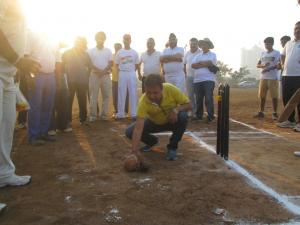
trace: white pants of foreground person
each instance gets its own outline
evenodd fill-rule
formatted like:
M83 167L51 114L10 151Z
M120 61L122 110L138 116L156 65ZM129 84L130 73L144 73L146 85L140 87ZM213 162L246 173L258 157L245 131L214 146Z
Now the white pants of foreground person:
M97 118L97 106L99 93L99 89L100 89L102 98L102 105L100 109L100 119L108 119L109 109L109 101L111 90L111 82L110 75L99 76L94 74L91 74L89 81L90 101L90 116L93 121Z
M185 75L183 72L175 75L172 74L172 75L165 74L165 80L167 83L171 83L172 84L178 88L184 93L186 93L186 86Z
M30 182L31 176L19 176L15 175L15 167L10 157L12 148L14 129L16 118L16 88L12 77L10 80L5 81L0 78L0 187L8 186L17 186L24 185Z
M137 73L133 72L120 71L119 73L118 90L118 109L117 118L124 118L125 116L125 106L127 89L128 89L129 97L130 109L131 117L136 117L137 103L137 79L136 74Z

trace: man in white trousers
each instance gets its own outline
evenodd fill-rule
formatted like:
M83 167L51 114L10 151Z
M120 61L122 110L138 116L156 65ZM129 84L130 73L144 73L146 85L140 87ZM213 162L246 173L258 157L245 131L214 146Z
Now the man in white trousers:
M129 94L130 112L132 120L135 120L136 116L137 100L137 82L136 71L139 65L139 57L137 52L130 47L131 43L131 37L129 34L125 34L123 37L124 48L118 51L115 59L115 63L119 71L118 92L118 111L116 119L121 119L125 118L125 109L126 93L128 88Z
M29 58L24 58L26 39L26 29L24 17L22 13L20 5L17 0L2 0L0 3L0 187L9 186L19 186L28 184L31 180L31 176L19 176L15 174L15 167L10 157L12 146L14 129L16 117L16 91L13 78L16 73L17 69L27 72L35 73L39 70L40 64ZM6 205L4 204L0 204L0 212Z
M97 110L99 89L100 87L102 98L102 106L100 109L100 114L99 116L101 120L107 120L109 117L108 112L109 114L109 101L111 90L111 77L110 79L111 69L113 64L113 60L112 53L110 49L103 47L106 39L106 35L103 31L96 33L95 38L97 45L96 47L89 50L88 53L90 57L93 66L90 78L89 79L90 103L90 122L94 122L97 118Z
M160 58L161 63L163 64L164 76L166 82L174 85L180 89L183 93L186 93L184 68L183 61L184 53L184 49L180 47L177 47L177 39L174 33L169 34L169 47L164 50L161 57Z

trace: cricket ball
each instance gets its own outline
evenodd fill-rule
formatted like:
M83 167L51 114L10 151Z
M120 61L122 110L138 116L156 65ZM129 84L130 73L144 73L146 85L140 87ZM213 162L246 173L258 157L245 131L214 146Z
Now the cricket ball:
M138 167L139 164L138 159L136 156L137 155L132 154L130 155L129 155L125 158L124 163L124 169L129 172L135 171Z

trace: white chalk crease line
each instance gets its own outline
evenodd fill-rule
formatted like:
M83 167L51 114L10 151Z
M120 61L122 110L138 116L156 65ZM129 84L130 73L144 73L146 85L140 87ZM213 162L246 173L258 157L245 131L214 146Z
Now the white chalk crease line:
M290 198L288 198L284 195L282 195L278 193L271 188L266 185L238 164L235 162L231 160L224 160L226 164L248 179L254 186L268 194L270 196L274 198L288 210L296 215L300 215L300 207L297 205L289 201ZM215 147L206 143L198 137L192 132L188 132L185 134L189 135L200 144L200 146L214 153L215 153Z
M245 126L253 130L256 130L266 134L272 135L280 138L285 138L277 134L271 133L273 132L266 131L262 129L259 129L251 125L235 120L231 118L230 117L230 121L231 121L238 124Z

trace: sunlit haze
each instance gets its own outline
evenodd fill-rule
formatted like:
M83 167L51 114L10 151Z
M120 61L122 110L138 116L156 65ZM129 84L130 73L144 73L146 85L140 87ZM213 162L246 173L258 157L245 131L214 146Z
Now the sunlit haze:
M104 31L107 35L106 46L112 49L113 43L122 41L122 35L129 32L132 36L132 47L139 52L145 51L147 37L153 37L156 41L156 49L162 51L167 40L170 32L174 32L178 39L178 46L185 47L191 37L201 38L208 37L213 41L218 59L236 68L240 66L240 54L243 47L249 48L256 44L262 46L262 40L268 36L273 36L275 40L275 48L281 50L279 40L281 36L288 35L293 36L293 26L300 18L300 7L295 0L204 0L187 0L181 1L159 0L131 0L125 1L119 0L21 0L30 30L47 33L51 41L64 41L71 47L75 36L80 35L87 37L90 47L95 45L93 37L97 31Z

